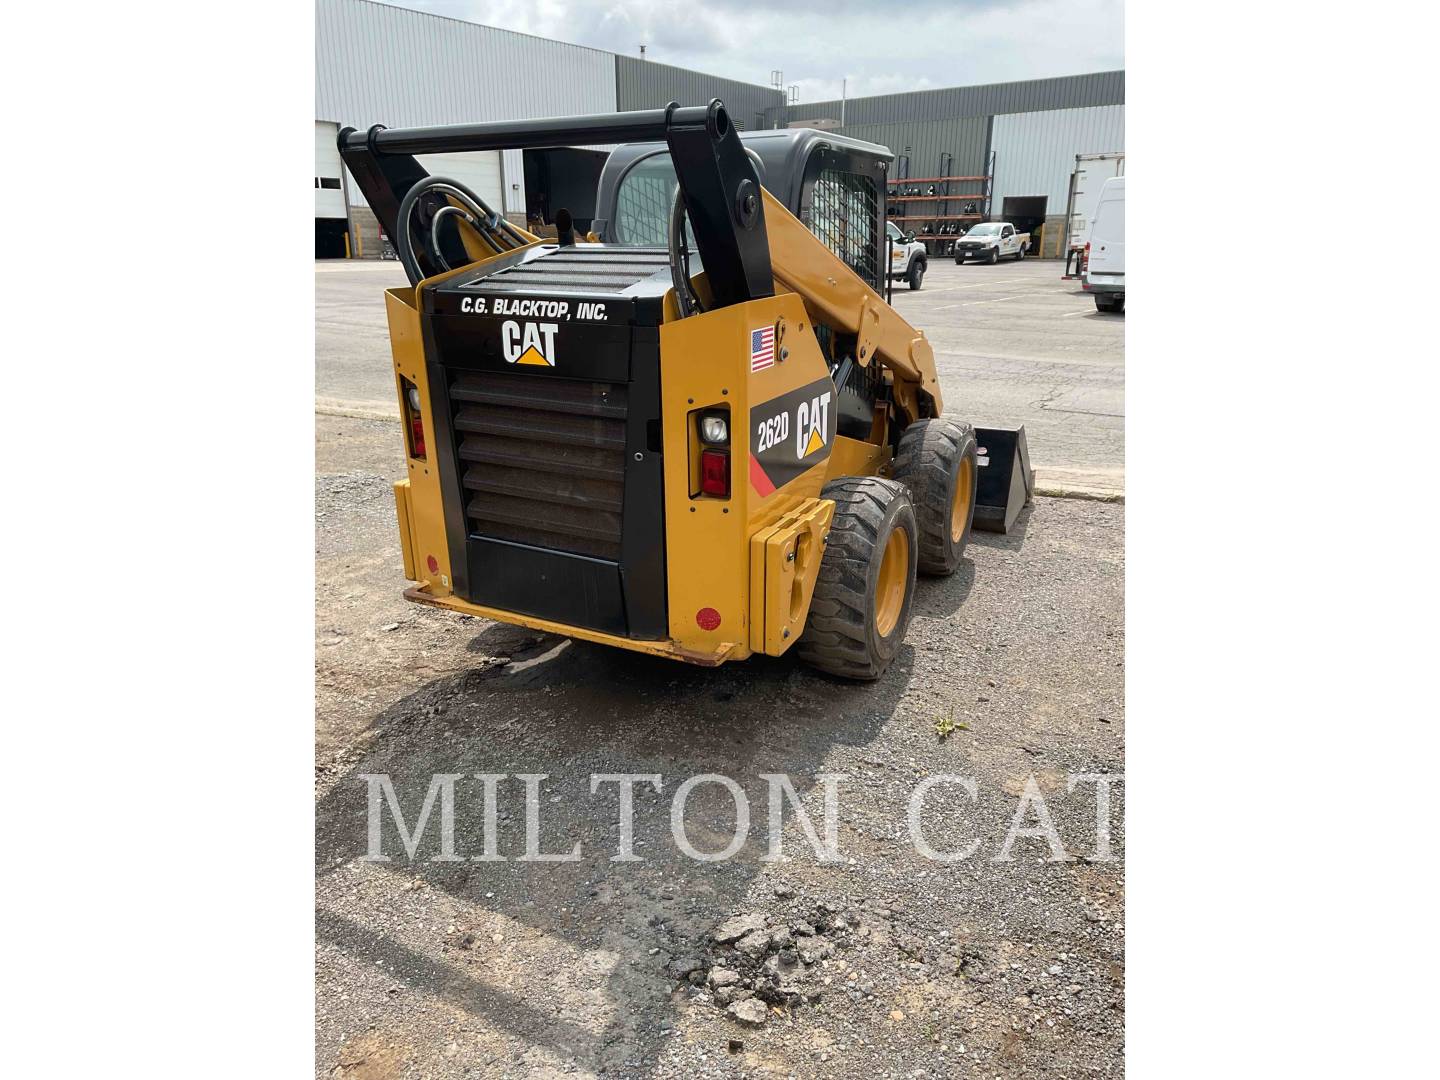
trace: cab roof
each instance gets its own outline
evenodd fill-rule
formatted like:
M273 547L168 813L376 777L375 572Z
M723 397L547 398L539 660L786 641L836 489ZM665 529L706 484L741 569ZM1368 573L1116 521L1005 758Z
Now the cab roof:
M886 146L813 128L785 128L738 132L742 144L757 160L761 184L798 216L807 163L818 152L838 153L868 159L877 174L886 173L895 156ZM618 184L634 165L646 158L669 151L664 141L621 144L612 151L602 170L597 195L597 216L607 218L615 204Z

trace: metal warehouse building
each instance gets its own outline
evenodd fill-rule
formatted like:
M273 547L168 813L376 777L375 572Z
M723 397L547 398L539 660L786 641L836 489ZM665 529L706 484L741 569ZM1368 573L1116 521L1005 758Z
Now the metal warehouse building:
M759 128L784 103L781 91L591 49L363 0L316 0L316 56L315 187L316 256L379 255L379 226L341 164L335 140L341 127L412 126L624 111L723 98L738 127ZM548 211L565 205L584 228L591 213L603 153L579 148L571 150L515 151L421 157L427 170L457 178L518 224L535 217L548 222Z
M316 0L315 208L317 256L379 255L382 243L377 223L342 166L335 142L340 127L411 126L623 111L722 98L740 128L814 126L885 145L895 153L889 202L896 220L931 244L945 244L945 234L984 218L1008 217L1055 240L1044 253L1057 254L1076 155L1124 153L1124 71L791 105L780 90L364 0ZM547 223L553 210L565 206L587 228L603 153L600 147L422 157L428 171L456 177L516 222Z
M890 193L893 218L928 241L926 231L949 221L965 226L984 218L1012 220L1026 229L1047 228L1046 254L1057 254L1067 211L1071 175L1078 155L1124 154L1124 71L1116 71L1039 80L953 88L789 106L772 115L789 125L811 125L888 146L896 155Z

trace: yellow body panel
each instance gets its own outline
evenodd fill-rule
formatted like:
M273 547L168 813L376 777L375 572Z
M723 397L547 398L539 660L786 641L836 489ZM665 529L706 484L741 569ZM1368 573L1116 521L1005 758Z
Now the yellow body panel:
M800 296L787 294L719 309L662 325L660 333L664 429L668 607L671 638L689 650L708 653L729 649L729 658L742 658L753 651L751 623L750 538L805 501L816 499L825 480L824 459L780 488L763 495L751 482L750 457L755 437L749 422L751 408L829 376ZM731 494L727 500L693 493L690 471L677 467L691 452L694 412L720 406L729 406ZM750 372L750 337L753 329L777 326L777 362L762 371ZM706 630L697 619L704 608L718 612L719 623Z
M415 543L413 539L409 497L410 489L408 480L394 483L394 494L396 502L397 518L401 540L403 568L406 580L415 580L419 578L414 556Z
M847 477L888 475L892 454L889 445L878 445L837 435L826 469L826 481Z
M407 456L408 480L400 482L407 488L411 558L416 580L423 582L436 595L448 595L451 588L451 571L443 517L443 506L439 475L433 461L423 461ZM416 289L408 287L386 290L386 301L397 392L402 418L409 414L399 379L403 377L416 387L420 397L423 428L427 449L436 446L436 439L431 420L431 409L419 315L414 306ZM436 570L430 570L430 560L435 562Z

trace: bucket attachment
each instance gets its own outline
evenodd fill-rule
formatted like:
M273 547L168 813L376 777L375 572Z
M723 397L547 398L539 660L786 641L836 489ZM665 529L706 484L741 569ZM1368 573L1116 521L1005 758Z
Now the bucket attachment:
M1030 465L1024 426L1017 429L976 428L979 470L973 528L985 531L1007 533L1023 508L1033 502L1034 478Z

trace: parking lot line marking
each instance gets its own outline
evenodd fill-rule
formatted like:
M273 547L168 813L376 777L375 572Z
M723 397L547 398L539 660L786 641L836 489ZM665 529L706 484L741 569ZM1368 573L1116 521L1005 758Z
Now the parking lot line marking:
M1017 295L978 301L967 302L958 304L944 305L935 310L944 310L964 306L974 306L979 304L1001 302L1019 298L1018 293Z
M928 290L931 295L951 291L955 291L967 289L980 288L989 285L1009 283L1014 283L1029 279L1004 279L997 281L985 281L966 285L945 287Z
M1067 313L1062 314L1060 317L1069 317L1086 314L1093 310L1092 308L1087 308L1085 309L1081 309Z

